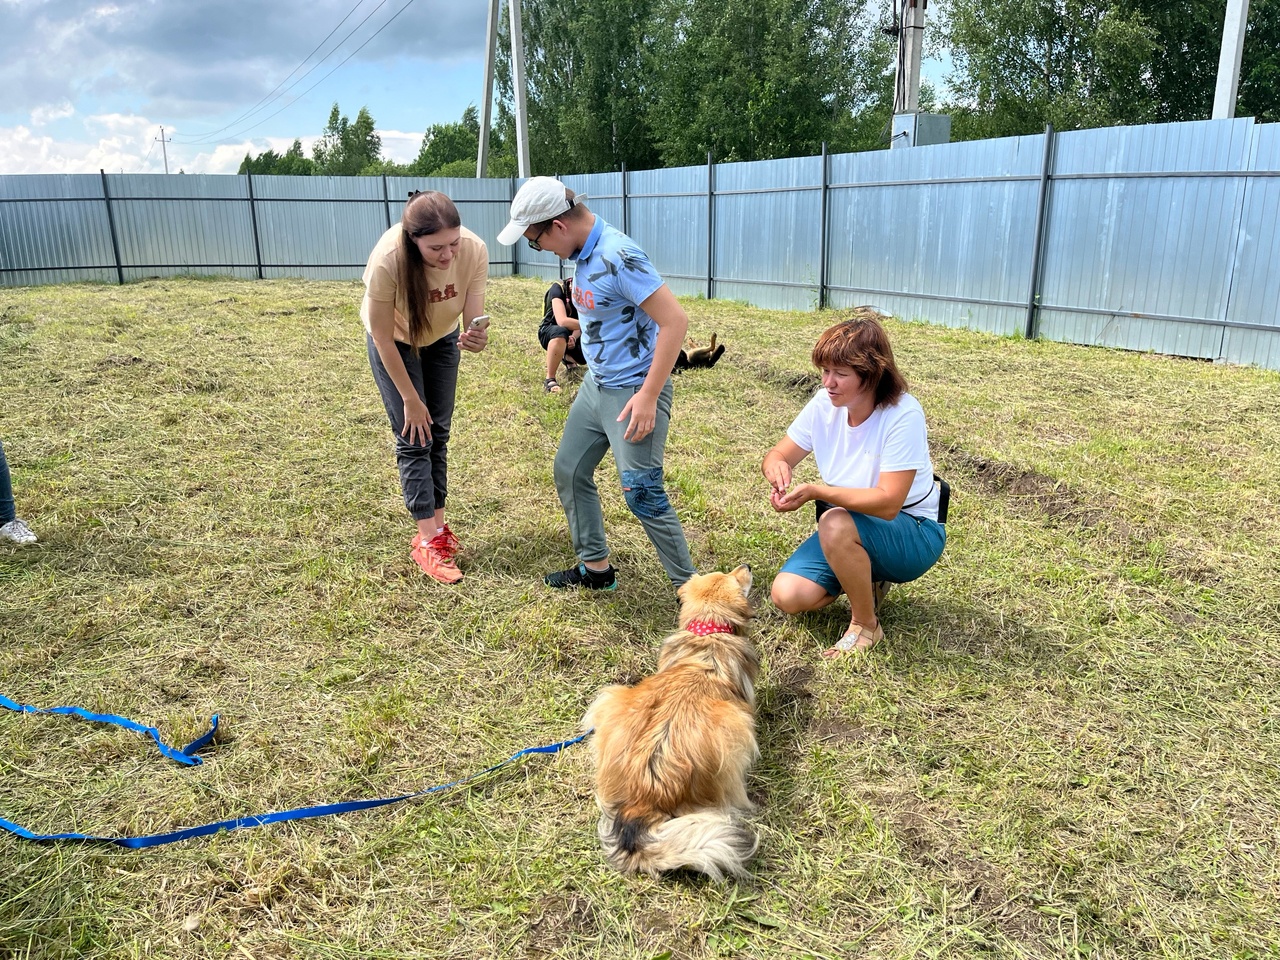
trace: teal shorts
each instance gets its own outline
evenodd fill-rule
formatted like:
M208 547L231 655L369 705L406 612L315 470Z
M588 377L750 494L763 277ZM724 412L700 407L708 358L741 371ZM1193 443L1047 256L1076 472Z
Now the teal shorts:
M946 540L945 527L935 521L900 512L892 522L847 510L855 521L861 541L871 560L873 581L908 582L921 576L935 564L942 554ZM820 585L832 596L838 596L844 591L826 559L820 543L819 534L817 530L790 555L780 571L797 575Z

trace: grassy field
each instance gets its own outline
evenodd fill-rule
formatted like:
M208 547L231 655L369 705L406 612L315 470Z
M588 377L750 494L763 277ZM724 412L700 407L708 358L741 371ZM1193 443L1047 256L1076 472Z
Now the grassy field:
M897 358L928 414L936 464L953 486L949 547L937 569L889 594L882 616L889 640L865 659L820 660L845 623L846 607L788 620L767 604L768 583L813 516L772 513L757 465L817 385L807 351L836 314L781 313L690 299L691 333L728 342L720 365L678 377L667 478L700 569L753 564L760 596L760 759L751 776L762 846L747 884L621 877L602 865L586 746L524 762L457 791L378 811L255 829L138 852L103 846L37 845L0 834L0 958L301 957L1280 957L1280 589L1280 377L1272 373L893 322ZM70 719L0 715L0 815L34 830L134 835L294 806L404 793L474 772L526 746L569 738L598 686L646 674L675 616L668 584L607 463L599 476L621 587L611 596L556 595L538 577L571 559L549 466L573 391L545 396L535 333L543 285L530 279L491 283L492 348L464 359L451 462L451 524L463 539L465 580L453 589L425 580L407 558L412 528L400 499L388 428L366 364L354 283L157 280L120 287L70 286L0 291L0 424L21 511L42 539L35 548L0 547L0 693L27 704L76 704L156 724L170 742L185 743L218 711L227 735L202 767L178 768L137 735Z

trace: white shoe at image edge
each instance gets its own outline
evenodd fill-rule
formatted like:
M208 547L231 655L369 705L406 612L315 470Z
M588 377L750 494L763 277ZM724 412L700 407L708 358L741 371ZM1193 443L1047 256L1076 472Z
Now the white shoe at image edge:
M7 540L19 545L37 543L37 537L28 525L22 519L15 519L0 527L0 540Z

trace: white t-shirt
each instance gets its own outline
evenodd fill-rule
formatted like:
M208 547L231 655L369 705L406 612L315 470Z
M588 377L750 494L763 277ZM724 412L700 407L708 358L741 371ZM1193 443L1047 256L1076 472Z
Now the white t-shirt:
M877 407L866 421L855 427L848 426L848 409L834 407L824 387L819 390L788 428L787 434L797 445L813 454L821 478L825 485L852 488L870 488L877 484L881 473L915 469L916 473L903 506L910 515L937 520L940 493L934 486L924 413L918 401L909 394L902 395L896 405Z

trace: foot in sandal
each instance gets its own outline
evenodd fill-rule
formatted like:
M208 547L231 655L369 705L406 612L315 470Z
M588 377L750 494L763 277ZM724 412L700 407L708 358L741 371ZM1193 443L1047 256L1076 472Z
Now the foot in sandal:
M830 648L823 652L822 656L826 659L833 659L852 651L868 651L884 638L883 630L878 621L872 626L866 626L853 622L844 635Z

